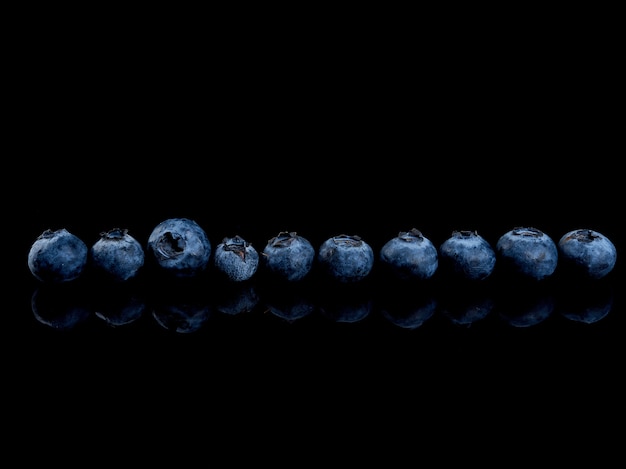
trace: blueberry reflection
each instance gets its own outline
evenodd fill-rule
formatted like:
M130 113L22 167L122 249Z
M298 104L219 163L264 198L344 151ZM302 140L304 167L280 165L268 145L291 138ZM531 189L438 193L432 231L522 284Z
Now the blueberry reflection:
M455 282L444 288L439 292L441 314L445 317L454 325L462 327L469 327L475 323L484 319L493 311L495 304L495 300L488 281L480 282Z
M253 311L258 304L260 300L255 283L251 280L239 282L232 282L226 281L218 282L218 286L215 289L214 299L215 309L221 313L229 315L236 315Z
M34 291L31 297L31 306L32 312L36 320L45 325L56 330L68 330L73 329L78 325L87 321L91 315L91 308L88 300L84 292L79 284L62 284L58 285L40 285Z
M288 322L294 322L299 319L306 317L316 311L317 306L311 295L311 291L306 281L298 282L275 281L270 285L264 286L262 293L263 303L267 311L276 316Z
M377 298L377 304L382 315L386 320L399 327L406 329L416 329L420 327L436 313L438 306L438 301L430 286L430 282L402 282L395 285L387 285Z
M183 334L193 333L201 329L211 316L213 311L207 286L193 279L170 279L167 284L157 286L154 298L154 306L152 312L152 316L161 327L170 331Z
M514 282L503 287L498 291L496 303L495 307L498 313L498 317L507 324L513 327L522 328L531 327L543 322L551 316L555 310L556 303L555 292L547 284L541 284L538 282Z
M351 284L331 285L329 281L328 283L324 283L325 287L321 293L318 308L321 315L335 322L342 323L355 323L363 320L370 315L373 309L374 302L371 291L371 287L367 288L366 284L355 285Z
M111 327L118 327L130 324L140 319L148 307L142 295L129 285L115 284L100 284L93 292L94 304L93 308L95 316Z
M613 285L602 280L592 280L586 281L582 281L568 282L563 284L558 293L558 310L561 316L571 321L589 324L595 323L605 318L610 312L614 303L614 292Z

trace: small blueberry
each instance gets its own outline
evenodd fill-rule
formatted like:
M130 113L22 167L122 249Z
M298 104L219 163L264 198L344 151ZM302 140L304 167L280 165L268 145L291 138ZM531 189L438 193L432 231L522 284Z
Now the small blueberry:
M401 232L395 237L387 241L380 250L380 259L383 266L396 277L402 280L419 279L428 279L432 277L438 268L438 255L437 250L433 243L418 230L414 228L406 232Z
M88 246L79 238L64 228L54 231L49 229L40 234L31 246L28 255L28 266L34 277L43 282L50 283L62 283L72 281L81 276L85 270L88 259Z
M318 262L324 272L328 277L341 283L350 283L362 280L369 275L373 267L374 261L374 252L370 245L363 240L358 236L354 236L342 234L337 236L332 237L323 242L318 252Z
M496 261L496 253L488 242L475 231L453 231L451 236L440 245L439 252L442 269L458 278L470 280L482 280L490 276L494 269Z
M549 236L537 228L529 227L517 227L501 235L496 245L496 254L505 272L529 279L538 280L543 280L551 276L556 270L558 259L558 247Z
M250 279L256 273L259 263L259 254L253 246L238 235L231 237L227 237L216 247L214 257L214 264L218 272L222 273L227 279L236 282L240 282Z
M142 246L135 238L128 234L128 230L124 229L115 228L108 231L100 233L100 237L92 246L89 252L91 262L94 267L108 278L114 281L123 282L135 277L144 264L144 251Z
M209 261L212 249L211 243L206 233L196 221L185 218L173 218L162 221L155 227L148 238L147 250L160 268L176 277L183 278L196 276L205 271Z
M598 232L590 229L577 229L565 233L560 239L557 244L560 254L565 266L572 275L594 279L599 279L607 275L614 267L616 262L617 254L616 248L609 238Z
M263 265L268 272L287 281L292 282L301 280L308 274L312 267L315 256L315 249L308 240L294 232L280 232L278 235L270 239L264 248L262 255L262 261Z

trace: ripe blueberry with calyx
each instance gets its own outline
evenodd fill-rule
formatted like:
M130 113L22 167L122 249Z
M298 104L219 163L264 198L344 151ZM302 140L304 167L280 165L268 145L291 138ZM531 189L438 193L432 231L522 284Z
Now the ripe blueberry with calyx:
M488 242L475 231L453 231L450 237L440 245L439 252L442 269L451 274L457 278L469 280L483 280L490 276L495 267L496 259L496 253Z
M588 229L577 229L568 232L563 235L558 242L557 246L563 263L563 267L567 269L567 273L580 278L600 279L606 276L614 267L616 263L617 255L616 247L608 237L594 230Z
M438 268L438 255L437 250L433 243L418 230L414 228L409 231L401 232L395 237L387 241L382 247L379 254L380 256L381 265L394 276L402 280L407 280L416 279L423 280L431 278Z
M75 280L81 276L86 268L88 260L88 246L78 237L63 227L58 230L46 230L40 234L31 246L28 255L28 267L35 278L46 283L63 283Z
M173 275L174 277L183 278L195 277L206 270L212 250L212 246L206 233L200 225L193 220L185 218L170 218L159 223L153 230L149 236L147 244L147 251L151 257L163 271Z
M302 280L311 270L315 256L315 249L309 241L295 232L280 232L279 234L268 241L262 252L262 264L266 271L275 276L290 282Z
M556 269L558 260L558 248L552 238L542 231L533 227L517 227L501 235L496 244L496 255L499 263L502 267L502 272L519 278L542 281L553 275Z
M323 242L318 251L318 263L328 278L343 283L352 283L360 281L366 278L370 273L373 267L374 261L374 252L370 245L358 236L341 234L327 239Z
M90 260L95 269L109 279L118 282L123 282L135 278L144 263L145 255L142 245L135 238L128 234L128 230L124 229L116 228L100 233L100 237L91 247L89 252Z
M214 264L218 272L222 274L229 280L235 282L240 282L250 279L256 273L259 263L259 255L255 248L243 238L238 235L231 237L225 237L220 244L216 247L214 257Z

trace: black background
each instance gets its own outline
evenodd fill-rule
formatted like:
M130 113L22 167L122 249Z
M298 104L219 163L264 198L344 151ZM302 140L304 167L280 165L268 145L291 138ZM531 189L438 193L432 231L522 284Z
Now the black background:
M341 442L339 427L352 434L361 423L368 433L398 425L428 429L447 421L456 435L472 433L477 422L495 429L528 424L540 441L551 440L549 426L588 419L594 429L605 425L604 417L622 411L620 371L624 354L621 180L619 165L623 131L615 114L618 81L611 61L579 48L570 56L553 53L454 47L427 59L423 53L394 56L371 47L355 55L353 47L334 51L333 57L247 45L236 55L218 56L213 52L189 56L162 48L150 55L143 49L123 55L61 53L42 44L19 72L21 102L12 118L13 158L24 167L7 201L18 222L10 231L11 279L7 289L17 299L4 314L3 340L11 346L8 362L16 395L29 395L30 417L49 423L67 417L67 411L84 409L87 416L71 422L79 427L95 420L116 424L134 414L142 423L151 422L162 441L174 436L170 426L156 424L167 417L184 426L189 420L228 432L264 433L270 422L280 425L279 437L296 443L288 428L319 425L322 440ZM199 222L215 247L223 237L239 234L260 250L279 231L296 231L318 247L328 237L342 233L359 235L377 251L400 231L417 228L438 246L456 229L475 230L495 246L498 237L516 226L535 226L557 240L570 229L592 228L608 236L618 248L618 263L606 281L613 290L613 304L607 317L591 325L574 322L560 315L571 287L558 276L545 288L559 297L554 312L544 321L528 328L511 327L498 313L511 307L506 286L496 279L490 284L497 303L493 313L470 327L457 327L438 311L418 329L406 330L384 319L379 301L389 286L377 276L360 292L375 299L371 314L356 323L335 322L317 311L291 324L267 313L262 299L253 311L231 317L214 313L202 329L191 334L171 333L153 321L150 308L136 323L114 329L93 317L69 331L57 331L35 320L30 299L38 284L26 267L29 246L44 229L67 228L91 246L103 230L122 227L144 244L160 220L183 216ZM469 293L441 283L436 288L439 301ZM323 284L311 283L314 301L327 301ZM138 285L151 299L158 296L147 279ZM215 420L220 407L233 417Z

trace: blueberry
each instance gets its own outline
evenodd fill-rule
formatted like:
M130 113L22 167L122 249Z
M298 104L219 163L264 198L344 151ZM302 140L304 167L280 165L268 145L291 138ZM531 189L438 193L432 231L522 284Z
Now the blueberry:
M456 277L462 279L473 280L483 280L490 276L495 267L496 259L496 253L488 242L475 231L453 231L451 236L440 245L439 252L442 269Z
M31 246L28 256L28 266L34 277L43 282L50 283L62 283L75 280L81 276L85 270L88 259L88 247L80 238L63 228L55 231L49 229L40 234Z
M239 282L247 280L253 277L258 268L259 262L259 255L254 247L239 235L224 238L220 244L215 248L214 264L218 272L222 273L228 280L235 282Z
M558 259L558 247L549 236L540 230L532 227L517 227L501 235L496 245L496 255L504 273L511 274L525 279L538 280L543 280L551 276L556 270Z
M176 277L183 278L194 277L206 270L212 250L211 244L206 233L198 223L186 218L173 218L162 221L155 227L148 238L147 247L148 252L163 271L171 274Z
M343 234L329 238L323 242L319 249L317 258L322 270L330 279L335 280L341 283L351 283L360 281L369 275L373 267L374 261L374 252L370 245L363 240L358 236L352 236Z
M115 228L108 231L100 233L100 237L92 246L89 252L90 259L92 264L97 271L102 273L109 279L116 281L123 282L135 277L143 265L145 257L143 247L135 238L128 234L128 230L124 229Z
M428 279L432 277L438 268L438 256L437 249L429 239L423 236L419 230L414 228L406 232L401 232L395 237L387 241L380 250L380 255L381 265L389 271L393 275L401 280L420 279Z
M264 248L262 258L262 262L267 272L287 281L292 282L302 280L311 270L315 256L315 249L307 239L294 232L280 232L278 235L270 239Z
M616 247L607 237L596 231L589 229L577 229L566 233L561 237L557 244L561 258L564 262L564 267L568 269L568 273L579 277L595 279L599 279L606 276L615 266L617 255Z

